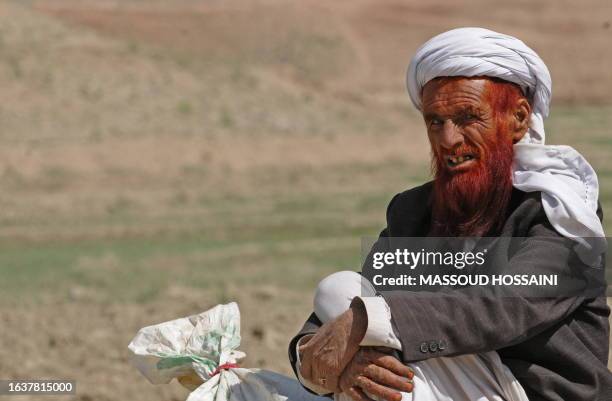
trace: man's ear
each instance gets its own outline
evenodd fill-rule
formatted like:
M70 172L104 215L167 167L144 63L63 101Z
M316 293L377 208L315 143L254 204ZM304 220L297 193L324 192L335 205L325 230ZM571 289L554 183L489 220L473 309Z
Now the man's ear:
M515 105L513 114L512 119L512 129L513 143L516 143L520 141L526 133L529 127L530 118L531 112L531 107L528 101L524 98L520 98Z

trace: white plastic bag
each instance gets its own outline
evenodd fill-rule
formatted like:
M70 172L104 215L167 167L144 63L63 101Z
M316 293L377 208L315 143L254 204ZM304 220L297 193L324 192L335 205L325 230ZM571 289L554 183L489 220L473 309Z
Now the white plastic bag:
M149 381L154 384L169 383L172 379L196 373L204 382L189 395L186 401L319 401L328 399L310 394L302 388L298 381L280 374L264 370L239 368L236 364L247 355L236 349L240 344L240 314L236 303L220 305L200 314L142 328L128 346L133 355L132 362Z

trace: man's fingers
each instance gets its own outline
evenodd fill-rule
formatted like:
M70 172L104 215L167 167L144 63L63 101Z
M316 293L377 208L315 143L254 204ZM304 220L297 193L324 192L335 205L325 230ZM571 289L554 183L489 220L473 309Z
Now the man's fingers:
M414 374L413 370L404 364L393 356L388 355L384 355L374 360L375 364L381 367L391 371L397 375L411 379L413 378Z
M364 370L364 375L376 383L394 389L405 392L412 392L414 387L412 382L409 378L397 375L391 371L376 365L370 365Z
M359 387L350 387L344 392L354 401L374 401L370 398L366 395Z
M382 398L387 401L401 401L402 397L401 393L397 391L376 383L370 379L364 376L359 376L356 381L361 390L371 396Z

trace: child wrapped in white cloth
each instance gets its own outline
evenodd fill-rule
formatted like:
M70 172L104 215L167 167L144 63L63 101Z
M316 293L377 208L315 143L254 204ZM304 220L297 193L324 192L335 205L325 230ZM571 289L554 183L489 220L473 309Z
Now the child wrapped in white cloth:
M486 353L434 358L408 364L414 371L414 388L412 393L402 393L403 401L521 401L529 401L524 390L512 373L502 362L496 351ZM367 280L357 273L349 271L341 271L328 276L319 283L314 298L314 311L318 318L324 323L337 317L348 309L353 298L359 296L363 297L376 296L376 290ZM301 378L301 382L312 391L323 394L325 390ZM391 325L389 325L389 335L395 338L392 347L401 350L401 344L392 332ZM334 394L335 401L351 401L346 394ZM390 346L388 340L378 345ZM388 319L392 319L390 313L387 309Z

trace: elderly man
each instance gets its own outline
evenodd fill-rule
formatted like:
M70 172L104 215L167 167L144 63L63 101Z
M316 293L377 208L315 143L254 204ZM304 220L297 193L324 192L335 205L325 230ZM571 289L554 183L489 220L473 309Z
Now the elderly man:
M440 34L423 45L412 59L407 76L408 91L415 106L422 111L432 152L434 181L396 195L387 209L387 225L378 242L390 237L523 237L520 247L502 250L512 273L556 274L562 279L582 272L567 262L575 253L580 261L588 259L584 250L599 246L584 238L603 238L596 174L586 160L570 146L544 146L544 124L551 96L551 80L547 68L537 54L518 39L481 28L460 28ZM326 279L319 287L315 304L319 306L289 346L290 359L301 383L318 394L341 393L357 401L379 398L390 400L410 399L412 390L415 400L612 400L612 376L607 367L609 335L608 310L604 296L528 297L516 292L509 297L497 297L495 291L476 298L453 290L440 297L420 297L409 291L391 291L376 295L373 289L363 287L353 273L343 272Z

